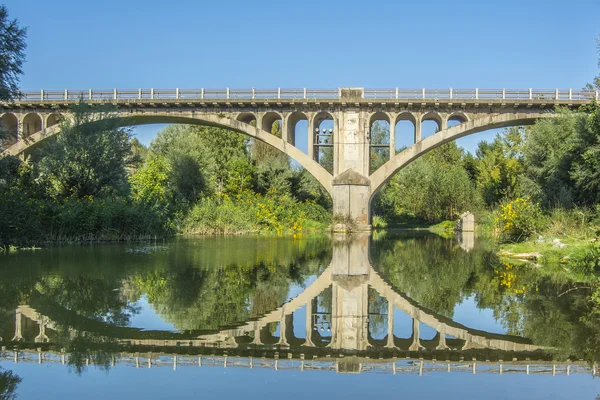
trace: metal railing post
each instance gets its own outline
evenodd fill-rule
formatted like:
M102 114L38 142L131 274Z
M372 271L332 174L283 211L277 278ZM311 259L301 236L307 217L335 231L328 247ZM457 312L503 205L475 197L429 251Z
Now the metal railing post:
M557 87L555 90L555 100L559 100L559 91Z
M140 87L138 90L138 99L141 100L142 98L142 90Z
M479 90L477 87L475 90L475 99L479 99Z
M154 97L154 88L151 88L151 98L153 101Z
M307 97L307 90L305 87L303 90L303 98L306 99Z
M179 88L176 88L176 99L179 99L180 97L180 93Z
M532 88L530 88L529 91L529 100L532 100L533 99L533 95Z
M230 97L230 89L228 88L226 88L226 98L229 99Z
M115 88L113 92L113 99L116 100L117 100L117 89Z
M572 100L572 89L569 89L569 100Z
M201 99L204 99L205 97L205 90L203 87L201 90Z
M256 91L254 87L252 89L252 99L255 99L256 97Z
M425 95L426 97L425 92L425 88L422 88L422 99L425 99Z
M68 89L65 89L64 95L64 99L65 101L68 100Z
M502 90L502 100L505 100L506 98L506 91L504 87Z
M398 99L399 97L399 90L397 87L395 90L395 98Z
M88 96L89 94L89 99L90 101L93 100L93 92L91 88L89 90Z
M277 98L280 99L281 97L281 88L278 88L277 94Z
M43 101L44 99L44 90L42 89L40 93L40 97L41 95L40 100Z

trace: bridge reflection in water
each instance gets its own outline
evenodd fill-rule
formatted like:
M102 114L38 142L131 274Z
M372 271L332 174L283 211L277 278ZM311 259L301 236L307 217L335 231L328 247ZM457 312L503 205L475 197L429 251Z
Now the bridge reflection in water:
M40 363L51 362L67 364L71 355L53 345L52 332L66 331L71 337L93 335L102 339L94 342L92 351L102 351L104 344L110 347L109 365L124 364L139 368L172 365L174 369L184 365L260 368L334 370L340 372L404 372L421 374L428 371L441 371L551 373L591 372L596 375L596 369L577 362L557 363L551 361L551 350L537 345L525 338L486 332L465 326L425 308L394 288L369 263L369 235L342 236L335 239L331 264L301 293L278 308L256 319L217 331L194 333L174 333L121 328L98 322L86 332L71 326L62 326L49 315L42 315L30 306L22 305L15 310L15 333L10 346L3 346L2 358ZM412 335L405 339L394 336L395 309L412 318ZM387 313L370 313L370 289L387 302ZM374 339L370 328L374 320L386 319L387 333L382 339ZM424 340L420 333L421 323L437 332L432 339ZM294 317L300 315L305 329L303 338L294 328ZM32 341L24 340L24 330L31 331L32 325L39 328ZM93 365L93 360L87 356L84 363Z

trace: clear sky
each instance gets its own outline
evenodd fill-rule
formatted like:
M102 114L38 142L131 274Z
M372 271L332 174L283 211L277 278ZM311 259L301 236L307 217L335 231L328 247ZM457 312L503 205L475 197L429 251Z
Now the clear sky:
M21 83L23 89L64 89L110 88L291 87L333 88L342 86L456 88L580 88L598 73L595 37L600 35L600 0L550 0L360 1L267 1L101 0L3 0L11 15L28 27L27 61ZM489 138L491 134L482 133L461 139L460 144L471 150L479 140ZM144 143L154 136L157 128L150 126L136 130Z

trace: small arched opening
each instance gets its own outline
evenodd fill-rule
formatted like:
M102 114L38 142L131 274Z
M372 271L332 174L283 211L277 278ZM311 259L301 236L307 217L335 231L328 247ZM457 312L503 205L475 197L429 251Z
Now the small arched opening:
M440 131L442 126L442 120L439 114L435 112L428 112L422 116L421 121L421 139L424 139Z
M377 112L371 116L369 124L370 157L370 173L372 173L387 161L390 159L390 118L385 112Z
M416 133L416 120L415 115L409 112L402 112L396 117L395 124L395 149L396 153L406 148L411 146L415 143Z
M304 113L296 111L292 113L288 116L287 123L287 142L295 146L297 141L301 144L303 138L305 143L308 139L308 117Z
M4 148L14 144L17 142L18 132L18 119L14 114L10 113L4 113L0 118L0 128L2 131L2 147Z
M252 125L252 126L256 126L257 117L252 113L250 112L243 112L239 114L238 115L236 119L241 122Z
M261 123L261 128L265 131L273 134L278 137L282 138L282 117L279 113L273 112L267 112L262 116Z
M23 122L23 136L28 137L33 134L41 130L42 128L42 118L37 114L33 113L29 113L24 117Z
M450 114L447 119L447 124L448 128L464 123L468 121L468 118L464 113L460 112L455 112L451 114Z
M48 116L46 120L46 127L49 128L53 126L58 124L60 122L60 118L61 118L60 114L54 113Z
M313 118L314 140L313 144L314 148L314 153L311 157L314 159L330 173L333 174L334 168L334 136L335 124L333 116L327 112L320 112Z

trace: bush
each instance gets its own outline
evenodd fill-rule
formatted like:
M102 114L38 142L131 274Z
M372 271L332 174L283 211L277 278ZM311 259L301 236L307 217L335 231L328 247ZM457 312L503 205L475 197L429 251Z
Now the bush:
M329 222L329 216L327 210L311 201L299 202L287 193L279 194L274 190L270 190L265 196L247 191L233 197L226 194L203 198L192 208L184 220L182 229L183 233L194 234L233 234L257 232L270 232L280 235L286 233L302 234L302 232L324 230Z
M542 224L541 219L541 212L539 206L531 201L529 198L518 198L514 200L503 204L495 219L495 232L502 242L518 242L526 240L535 232L539 229Z
M82 199L72 197L62 201L54 199L41 199L33 197L28 193L12 187L10 190L0 191L0 245L29 246L51 241L77 242L84 241L113 241L147 239L165 235L173 229L165 216L149 204L124 198L101 199L90 196Z

